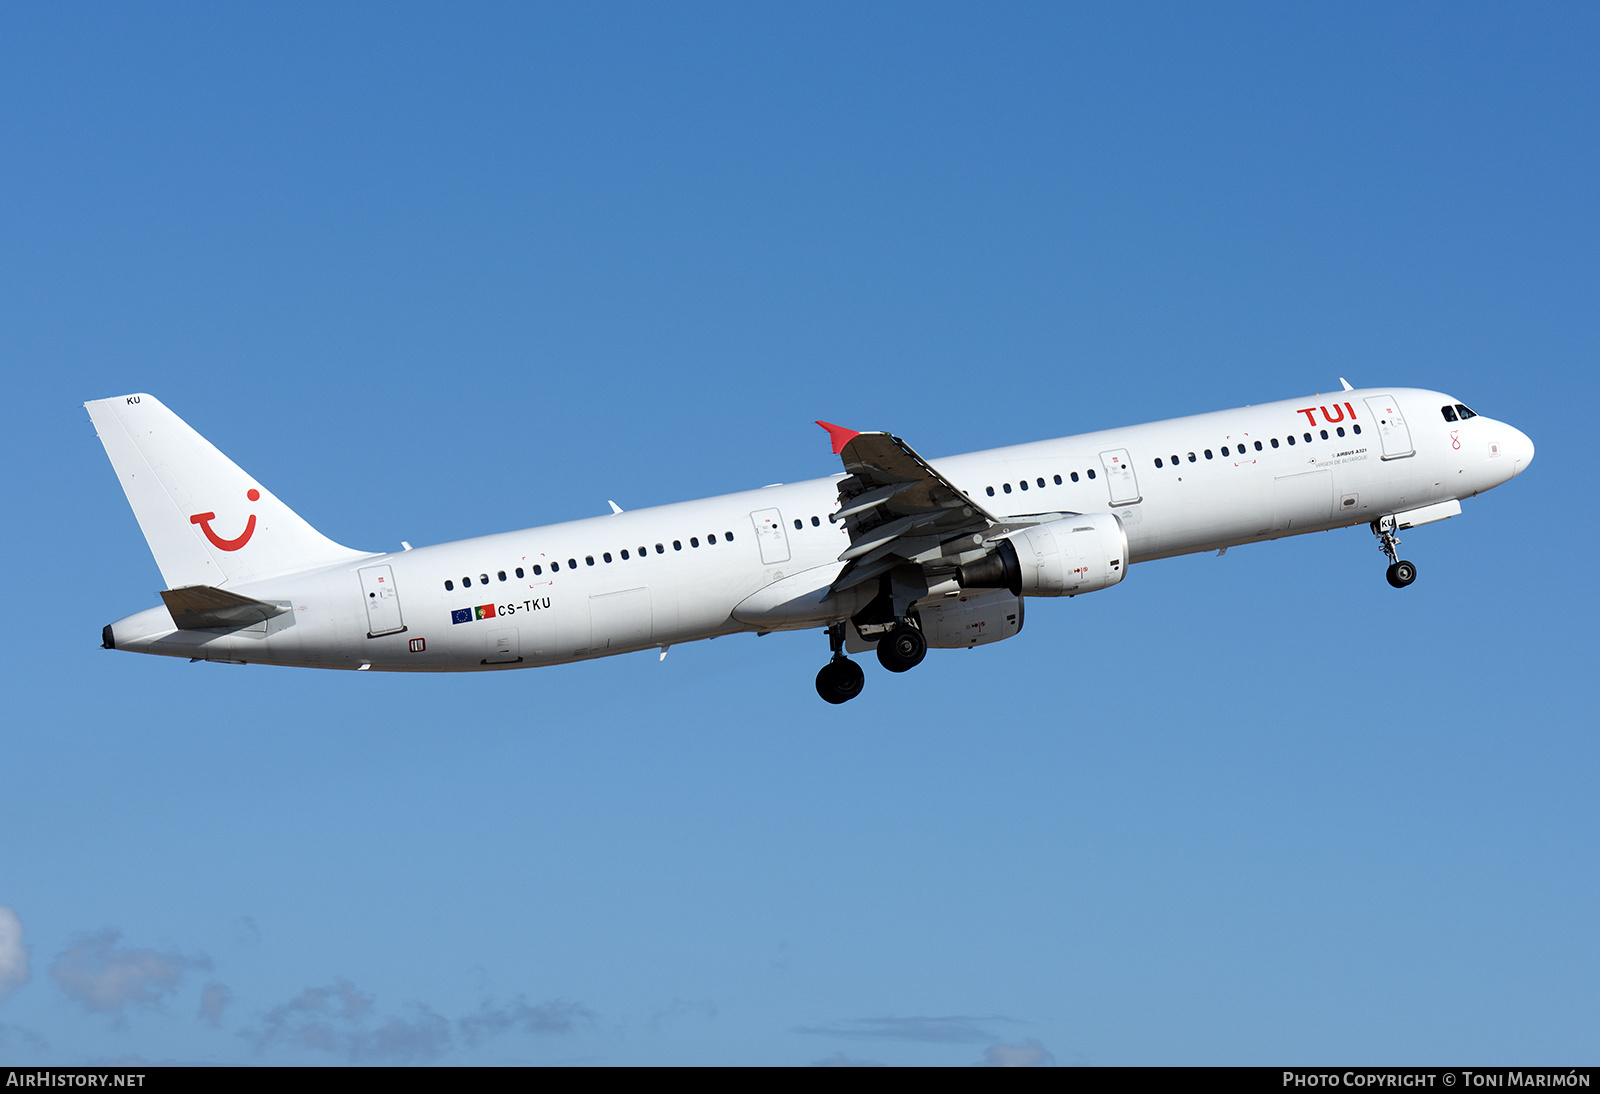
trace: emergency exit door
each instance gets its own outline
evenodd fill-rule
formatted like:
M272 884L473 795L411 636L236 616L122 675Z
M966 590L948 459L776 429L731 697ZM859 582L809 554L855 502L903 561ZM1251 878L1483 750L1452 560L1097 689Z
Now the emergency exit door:
M1110 504L1114 506L1133 504L1141 500L1135 474L1127 450L1118 449L1101 452L1100 457L1110 495Z
M788 561L790 557L790 549L780 511L776 508L755 511L750 514L755 531L763 564L771 565Z

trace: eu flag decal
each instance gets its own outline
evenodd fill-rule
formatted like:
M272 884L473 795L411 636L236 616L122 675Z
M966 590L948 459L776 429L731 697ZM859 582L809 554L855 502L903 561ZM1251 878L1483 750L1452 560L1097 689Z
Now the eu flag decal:
M457 624L469 622L473 620L472 609L459 609L452 611L452 624Z

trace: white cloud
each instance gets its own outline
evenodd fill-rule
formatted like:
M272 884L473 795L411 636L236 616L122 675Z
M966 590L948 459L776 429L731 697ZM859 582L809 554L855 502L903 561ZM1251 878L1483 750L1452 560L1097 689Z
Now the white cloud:
M224 984L213 982L203 987L199 1008L200 1016L208 1025L219 1026L222 1012L232 998L232 991Z
M477 1012L462 1019L458 1023L463 1037L470 1044L476 1044L482 1039L510 1032L532 1035L569 1033L579 1025L592 1024L597 1016L581 1004L558 999L530 1005L520 994L508 1004L499 1004L487 999L482 1001Z
M878 1061L848 1056L840 1050L834 1056L814 1061L812 1066L821 1067L881 1067L886 1066Z
M0 905L0 1000L30 980L29 948L23 941L23 925L13 909L8 906Z
M210 960L150 949L118 948L120 932L108 929L80 939L74 946L60 953L50 967L51 976L68 996L92 1011L120 1016L127 1005L155 1006L177 989L187 970L210 968Z
M977 1066L1004 1067L1020 1067L1051 1066L1055 1064L1055 1057L1036 1040L1031 1039L1018 1044L997 1043L986 1048L983 1059L977 1061Z
M429 1061L452 1047L448 1021L424 1005L415 1005L413 1019L390 1017L380 1023L373 1023L374 1000L347 981L340 980L329 986L309 988L292 1000L266 1013L263 1029L249 1034L259 1050L283 1044L332 1054L357 1063L409 1063Z
M410 1004L407 1017L380 1015L375 999L344 979L330 985L310 988L264 1014L261 1027L244 1033L260 1051L285 1046L324 1053L356 1063L399 1064L429 1062L456 1047L451 1022L424 1004ZM474 1013L453 1023L462 1041L470 1045L505 1034L560 1035L595 1023L597 1015L579 1003L557 1000L531 1004L520 995L504 1005L486 998Z
M673 1024L683 1019L695 1017L711 1020L717 1018L717 1008L712 1000L687 1000L679 998L652 1016L651 1026L654 1031L660 1032L664 1025Z
M825 1027L803 1027L796 1032L864 1040L902 1040L941 1043L979 1043L993 1039L994 1035L986 1028L990 1023L1014 1021L1000 1016L952 1016L873 1017L839 1021Z

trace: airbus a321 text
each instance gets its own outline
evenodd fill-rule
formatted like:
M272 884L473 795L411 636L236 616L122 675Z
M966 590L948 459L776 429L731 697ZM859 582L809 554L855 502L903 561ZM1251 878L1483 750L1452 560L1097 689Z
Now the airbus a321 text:
M918 666L929 648L968 648L1014 637L1023 627L1025 598L1073 596L1116 586L1133 563L1367 523L1389 561L1387 581L1399 589L1414 581L1417 568L1397 555L1397 532L1459 514L1461 501L1510 480L1530 465L1535 449L1527 435L1438 391L1398 388L1352 389L1339 392L929 460L888 432L860 433L824 422L844 471L829 477L610 515L390 553L361 552L331 542L149 394L126 395L85 404L165 580L162 603L104 627L104 648L222 662L388 671L470 671L553 665L740 633L821 628L832 654L815 679L822 699L841 704L862 691L864 671L846 655L874 648L883 667L898 674Z

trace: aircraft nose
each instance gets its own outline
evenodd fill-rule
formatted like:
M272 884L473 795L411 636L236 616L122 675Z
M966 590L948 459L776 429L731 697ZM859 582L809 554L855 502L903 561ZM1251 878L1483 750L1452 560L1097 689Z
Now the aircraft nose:
M1531 462L1535 453L1535 446L1529 437L1520 431L1513 428L1511 432L1512 438L1509 443L1510 453L1513 459L1513 477L1521 473Z

